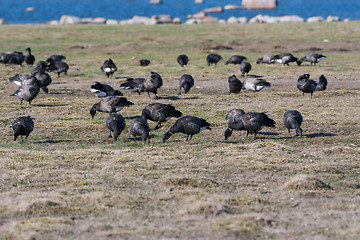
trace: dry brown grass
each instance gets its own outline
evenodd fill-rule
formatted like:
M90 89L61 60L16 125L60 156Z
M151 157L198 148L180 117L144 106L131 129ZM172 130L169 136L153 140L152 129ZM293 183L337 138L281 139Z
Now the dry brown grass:
M170 26L0 26L0 51L21 50L30 46L39 61L52 54L65 54L70 67L69 76L58 78L53 75L53 83L49 88L50 94L40 93L31 106L21 109L19 99L8 96L17 89L7 79L16 73L31 71L26 67L0 66L0 126L3 136L0 142L0 239L222 239L356 239L360 234L360 184L359 180L360 132L360 92L358 64L360 60L360 23L354 22L326 24L273 24ZM163 133L175 122L174 118L162 128L151 133L151 145L134 142L127 129L121 134L119 143L113 144L105 126L106 113L98 113L92 121L89 112L90 107L99 100L89 92L90 85L97 81L107 83L117 88L126 76L146 77L155 70L163 77L164 85L159 91L159 102L172 104L186 115L192 115L205 118L213 125L213 130L200 133L187 143L183 134L175 134L164 144L159 143ZM240 76L237 66L225 66L223 61L215 67L207 67L205 57L212 50L222 55L225 61L233 54L244 54L254 66L251 74L263 76L272 83L272 87L257 93L243 91L238 95L227 95L226 79L234 73ZM241 108L247 111L263 111L276 121L277 127L263 129L255 141L236 132L224 142L225 114L232 108ZM255 60L266 53L292 52L298 57L304 56L311 48L329 57L315 67L306 63L302 66L256 65ZM309 72L314 79L324 73L330 83L326 92L316 92L313 99L300 93L295 86L297 76ZM13 141L10 125L15 118L24 115L35 117L35 130L24 145ZM289 136L282 122L284 111L296 108L304 117L302 138ZM156 100L140 95L123 91L126 97L136 105L120 111L128 125L132 117L139 116L146 105ZM188 95L177 95L177 81L183 73L192 74L195 80L195 86ZM120 69L111 79L107 79L100 70L101 63L110 56ZM189 54L190 64L183 70L176 62L176 56L183 53ZM152 63L146 68L138 66L137 59L148 58ZM148 122L153 129L156 123Z

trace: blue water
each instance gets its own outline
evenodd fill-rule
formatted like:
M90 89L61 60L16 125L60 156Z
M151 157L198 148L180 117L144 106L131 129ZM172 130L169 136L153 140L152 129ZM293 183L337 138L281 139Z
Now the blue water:
M165 14L169 14L173 17L178 17L185 21L188 14L193 14L198 12L205 8L229 5L227 4L241 5L242 0L204 0L204 4L194 4L195 0L163 0L163 4L157 5L150 5L148 0L45 0L0 0L0 17L10 24L42 24L52 20L59 20L61 16L65 14L77 16L83 18L87 18L104 17L108 19L115 19L120 20L132 18L134 15L150 17L154 15ZM304 18L315 16L321 16L325 18L330 15L338 16L342 19L348 18L351 20L360 20L360 0L278 0L278 9L261 11L257 10L226 10L222 13L208 14L221 19L226 19L232 16L240 17L243 16L250 18L258 14L264 14L272 16L294 15L298 15ZM38 10L34 12L26 12L25 7L33 7Z

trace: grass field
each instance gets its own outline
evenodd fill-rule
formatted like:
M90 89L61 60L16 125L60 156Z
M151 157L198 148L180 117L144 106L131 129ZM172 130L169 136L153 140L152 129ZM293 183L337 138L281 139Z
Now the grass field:
M358 239L360 235L360 67L360 22L349 23L197 25L115 26L82 25L78 26L0 26L0 52L30 48L38 60L44 60L52 54L64 54L70 67L67 77L51 74L53 82L49 87L49 94L41 92L29 107L27 103L20 109L20 99L9 96L18 88L7 79L17 73L29 73L33 68L0 65L0 126L2 134L0 141L0 239L297 239ZM160 129L151 132L151 144L136 143L126 128L116 144L109 138L105 123L108 114L98 113L92 121L89 111L92 105L100 100L88 91L95 81L109 84L116 88L128 77L149 77L152 70L162 75L164 86L158 90L159 100L123 90L124 95L136 105L120 111L128 125L133 117L140 116L143 108L153 102L170 103L186 115L202 117L212 124L213 131L203 131L185 143L185 135L175 134L164 144L160 144L162 136L177 119L172 119ZM225 115L231 108L241 108L246 111L266 112L277 123L276 128L264 128L255 140L235 131L228 141L224 141ZM253 67L251 74L261 76L272 83L272 87L257 93L242 91L237 95L228 95L227 78L234 73L240 78L238 66L223 64L233 54L245 55ZM294 62L291 66L255 64L256 59L267 53L291 52L299 58L311 51L323 53L328 57L316 66L305 63L299 67ZM323 73L329 82L327 91L314 93L313 100L307 93L304 98L296 86L298 76L307 73L316 80ZM14 118L30 115L35 118L35 128L26 143L14 142L11 126ZM284 111L293 109L300 111L304 117L302 138L290 137L282 122ZM195 80L195 87L186 95L178 95L178 80L183 73L191 74ZM109 80L100 70L103 61L111 57L120 69ZM206 55L211 52L221 54L224 60L215 67L206 65ZM190 57L190 63L183 70L176 61L176 56L184 53ZM141 68L137 61L143 58L151 59L151 65ZM151 128L157 123L149 122Z

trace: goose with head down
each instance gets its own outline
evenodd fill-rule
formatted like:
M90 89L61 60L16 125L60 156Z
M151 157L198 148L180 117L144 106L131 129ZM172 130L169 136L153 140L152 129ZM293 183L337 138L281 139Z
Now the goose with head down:
M113 96L109 96L104 98L99 102L93 105L90 111L90 112L93 119L97 111L101 112L105 112L110 114L115 113L115 114L120 111L125 107L129 107L135 104L122 97Z
M324 75L322 75L320 76L318 81L311 79L309 74L304 74L299 77L297 81L297 88L301 91L303 92L303 97L304 95L304 93L310 93L312 98L313 93L316 91L322 91L326 90L327 84L328 83L327 80Z
M35 124L33 120L34 119L29 116L25 116L15 119L15 120L12 125L12 128L14 132L14 140L15 142L19 135L22 139L22 143L24 141L23 136L25 136L25 142L26 140L33 130L34 128L34 124Z

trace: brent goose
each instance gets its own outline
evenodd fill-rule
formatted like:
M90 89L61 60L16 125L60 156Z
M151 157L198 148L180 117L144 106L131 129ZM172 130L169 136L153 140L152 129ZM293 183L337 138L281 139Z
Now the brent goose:
M34 76L27 74L18 74L13 77L9 79L12 83L13 82L18 85L19 81L20 82L20 86L17 91L13 94L10 96L18 96L18 97L21 101L21 108L23 100L28 101L30 106L32 100L37 96L40 90L40 81L37 80Z
M99 83L101 82L95 82L95 84L91 86L90 92L95 93L96 96L98 97L115 96L123 96L123 94L118 90L114 90L110 85Z
M47 88L52 82L52 80L49 74L48 74L43 70L36 70L38 71L33 71L32 74L34 76L40 81L40 88L46 93L48 93L48 88Z
M35 61L35 59L34 55L31 54L31 48L26 48L27 52L28 50L28 55L25 56L25 63L28 65L33 65Z
M60 76L60 75L63 71L66 76L68 71L69 67L67 63L61 61L57 62L50 58L49 63L46 69L46 71L51 72L57 73L59 78Z
M319 78L318 82L312 79L308 79L310 78L310 75L308 74L304 74L299 77L297 81L297 88L301 91L304 93L310 93L312 98L313 93L316 91L322 91L326 90L327 84L327 80L324 75L321 75Z
M290 135L291 135L290 130L291 129L295 129L296 133L296 136L302 136L302 130L300 127L303 121L303 118L300 112L296 110L290 110L286 111L283 117L284 124L286 128L287 128Z
M7 64L22 65L25 59L25 57L22 52L12 51L8 51L10 52L6 52L0 55L0 62Z
M154 93L155 94L155 98L158 98L156 94L157 94L157 89L161 87L163 83L161 76L157 73L155 72L151 72L151 77L149 78L128 78L126 82L121 84L120 87L124 88L125 89L132 89L132 91L135 91L139 93L144 92L144 91L148 93L149 99L150 97L150 92Z
M247 58L243 56L238 55L235 55L231 56L229 60L226 61L225 65L232 64L240 64L245 61L247 60Z
M184 65L187 65L189 61L189 59L187 55L181 54L183 55L179 55L177 58L177 62L181 65L179 66L184 67Z
M188 74L184 74L180 77L179 82L179 96L181 93L181 88L185 89L184 90L185 95L194 85L194 80L192 76Z
M262 63L269 64L276 62L275 61L274 55L268 54L267 54L262 57L258 59L256 63L258 64Z
M220 55L216 54L212 54L214 53L210 54L209 54L206 59L207 61L207 65L210 66L211 64L215 64L216 65L220 60L221 62L222 58Z
M225 118L226 120L234 118L235 116L239 114L240 115L245 114L245 111L241 109L231 109L227 114ZM231 120L229 120L229 121L233 121Z
M301 66L298 64L298 58L294 57L291 53L281 53L283 54L276 55L274 56L275 60L275 62L282 63L284 65L290 66L289 65L289 63L293 62L297 62L298 65Z
M116 142L117 141L119 136L126 126L126 124L125 120L122 115L118 114L112 114L114 115L110 115L106 120L106 127L110 130L110 134L108 138L112 138L111 132L112 134L113 132L114 142Z
M165 122L174 117L178 118L182 116L181 112L175 109L175 107L169 104L156 103L152 103L145 107L142 111L142 118L151 120L152 121L156 121L157 123L156 128L155 126L154 130L161 128L161 122Z
M231 75L228 79L228 84L229 94L233 93L235 94L240 93L240 92L242 88L242 84L240 80L234 75Z
M127 98L121 97L114 96L110 96L103 98L101 101L93 105L91 109L90 110L91 117L94 118L96 111L109 113L110 115L113 113L117 114L116 113L121 110L126 106L129 107L133 105L134 103L131 102L126 99Z
M150 134L149 136L150 129L146 119L142 118L136 118L132 120L129 127L129 131L134 137L136 141L136 139L135 137L140 135L141 137L145 144L147 139L149 144L150 142Z
M241 76L244 77L245 73L248 74L250 71L252 67L250 63L248 62L242 62L240 65Z
M148 66L150 64L150 60L144 59L143 59L139 60L140 67L141 66Z
M241 109L232 109L227 113L226 117L226 121L228 125L228 127L225 131L225 140L226 140L232 135L232 131L235 130L244 130L242 129L237 129L243 125L238 122L243 120L239 119L241 118L239 117L246 113L245 112L245 111Z
M44 71L46 71L47 65L48 63L45 61L38 61L36 64L34 70L33 68L33 72L35 72L39 70Z
M262 79L252 78L247 78L249 79L245 79L243 83L242 88L248 90L255 92L262 90L265 87L271 87L271 83L266 81L267 80Z
M115 64L114 63L110 57L109 59L104 61L104 63L101 67L100 69L105 73L107 77L109 77L113 75L117 70L117 68Z
M169 130L163 135L162 142L163 143L168 139L169 139L172 134L180 132L185 134L187 135L186 140L186 141L191 140L193 135L197 134L204 130L204 129L208 129L211 130L211 124L206 121L205 119L199 118L192 116L186 116L179 118ZM189 138L190 135L190 139Z
M321 60L326 59L326 56L322 55L323 54L314 53L310 52L312 53L309 53L304 57L298 60L297 63L300 66L301 65L303 61L307 61L311 63L311 65L314 64L315 66L317 62L318 64Z
M25 136L25 141L33 130L34 128L34 123L33 118L32 118L29 116L25 116L15 119L12 125L12 128L14 132L14 140L15 142L19 135L22 139L22 143L24 141L23 136Z
M130 89L135 92L139 92L138 93L140 96L141 92L143 92L145 91L144 86L144 84L145 78L127 78L126 82L123 83L119 86L122 87L124 89Z
M53 55L51 56L45 61L49 62L53 61L54 62L58 62L65 61L66 57L62 55Z

